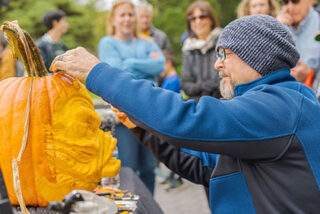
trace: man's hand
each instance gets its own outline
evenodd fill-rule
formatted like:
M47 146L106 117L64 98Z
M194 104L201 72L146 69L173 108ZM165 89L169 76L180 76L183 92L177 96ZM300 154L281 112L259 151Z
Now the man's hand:
M292 68L290 71L291 75L295 77L297 81L302 82L304 82L307 77L308 76L311 69L312 68L308 67L305 63L300 60L299 60L296 66L297 67Z
M278 21L279 21L284 24L289 26L293 25L293 21L294 21L292 17L288 11L288 6L284 5L283 4L282 8L277 17Z
M96 64L100 63L100 60L90 53L85 49L81 47L77 47L79 48L73 49L68 51L62 55L57 56L52 63L49 70L55 72L59 70L62 70L66 72L74 77L79 79L81 81L85 82L88 75L91 70Z
M121 122L123 124L128 128L131 129L136 127L136 125L130 121L130 120L125 113L121 112L116 108L112 106L111 108L115 113L117 117Z

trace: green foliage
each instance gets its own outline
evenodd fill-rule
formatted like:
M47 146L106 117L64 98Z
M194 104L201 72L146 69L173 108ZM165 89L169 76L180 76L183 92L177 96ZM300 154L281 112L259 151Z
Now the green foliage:
M78 46L82 46L88 49L92 52L96 54L98 42L106 33L106 26L107 12L97 12L92 5L98 0L90 0L90 4L83 6L76 5L77 0L10 0L9 6L0 9L1 18L1 22L8 20L18 20L21 27L30 33L33 38L37 39L46 32L45 26L42 24L41 20L44 13L50 10L61 9L66 12L68 21L70 25L68 32L62 38L69 48L73 48ZM173 53L176 58L178 71L181 71L181 45L180 38L182 34L187 28L185 14L187 7L195 0L147 0L154 6L154 12L153 25L164 31L168 36L172 45ZM240 0L208 0L213 6L217 14L221 26L224 26L236 18L235 9Z
M98 13L97 13L92 4L81 6L77 5L74 0L11 0L9 6L0 10L1 14L1 22L6 20L10 21L14 20L18 20L20 26L28 32L29 32L34 39L37 39L43 35L47 31L45 27L42 23L42 17L46 12L51 10L60 9L66 12L68 21L70 25L68 32L65 36L61 37L70 49L79 46L83 46L93 51L95 51L99 37L95 33L95 29L94 20Z

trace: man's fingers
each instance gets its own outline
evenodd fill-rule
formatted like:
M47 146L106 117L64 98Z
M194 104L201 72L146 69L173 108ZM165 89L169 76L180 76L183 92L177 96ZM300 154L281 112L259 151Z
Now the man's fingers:
M61 61L55 59L53 63L51 64L50 71L55 72L59 70L63 70L64 71L66 67L65 62Z
M52 62L49 69L51 71L53 71L53 66L57 60L57 56Z
M115 112L120 112L118 109L113 106L111 106L111 110Z

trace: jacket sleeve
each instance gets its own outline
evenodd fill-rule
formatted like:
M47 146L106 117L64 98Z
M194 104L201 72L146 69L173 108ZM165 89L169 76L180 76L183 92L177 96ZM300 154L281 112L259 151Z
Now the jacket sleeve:
M234 157L250 159L264 159L277 157L286 147L296 129L298 116L300 112L300 105L288 95L286 91L281 90L261 84L261 78L258 87L228 101L223 101L207 96L201 98L197 104L194 100L183 101L182 96L176 93L153 86L150 81L136 80L129 74L104 63L100 63L91 70L86 81L86 87L129 115L137 125L149 131L161 139L173 145L193 150L226 155ZM257 81L248 83L254 85ZM243 89L239 85L237 90ZM287 110L290 105L290 111Z
M161 140L149 132L139 127L131 130L135 135L138 140L160 161L177 174L184 178L189 180L194 183L201 184L208 187L210 178L213 170L215 166L216 162L217 155L192 151L185 149L181 149Z
M183 56L183 69L181 83L181 87L184 92L189 96L200 96L201 94L201 84L196 82L196 78L193 73L192 68L195 66L193 65L192 64L192 57L189 53L185 53Z

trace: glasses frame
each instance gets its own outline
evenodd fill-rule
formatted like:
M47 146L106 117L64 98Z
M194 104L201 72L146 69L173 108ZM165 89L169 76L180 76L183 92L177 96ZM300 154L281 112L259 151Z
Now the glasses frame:
M217 51L217 55L219 59L223 62L226 58L226 55L225 48L221 47L219 47Z

